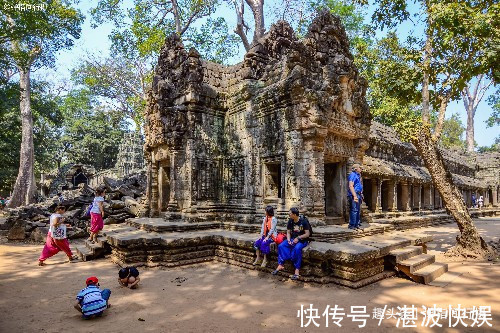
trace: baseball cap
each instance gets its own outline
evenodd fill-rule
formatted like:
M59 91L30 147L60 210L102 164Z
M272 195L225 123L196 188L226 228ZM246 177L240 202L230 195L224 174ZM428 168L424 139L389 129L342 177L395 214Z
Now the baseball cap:
M97 284L98 282L98 278L94 276L87 278L86 283L86 285L93 284Z

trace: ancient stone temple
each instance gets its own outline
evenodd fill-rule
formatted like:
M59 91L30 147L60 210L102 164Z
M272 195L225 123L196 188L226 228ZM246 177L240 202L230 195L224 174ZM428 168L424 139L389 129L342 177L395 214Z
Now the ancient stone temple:
M370 129L369 147L363 159L363 180L365 201L371 211L376 213L385 212L400 212L442 209L443 205L440 195L433 187L431 177L422 160L418 155L415 147L411 144L402 142L396 134L393 128L372 121ZM470 208L473 192L477 197L487 194L488 184L492 184L492 179L487 180L482 173L476 172L476 162L469 156L445 149L441 149L440 151L447 169L451 173L454 183L462 192L464 201ZM498 160L484 163L482 168L490 170L484 173L495 178L495 174L492 170L496 170L496 183L498 183L498 169L499 165Z
M365 100L366 81L360 77L350 54L347 36L339 19L324 12L314 20L306 36L299 40L287 22L275 23L266 35L254 44L241 63L233 66L224 66L203 60L195 49L186 50L177 36L168 38L161 51L148 100L145 131L149 182L148 189L151 217L163 212L176 212L186 219L208 219L217 215L218 219L241 221L254 221L255 215L261 216L265 205L272 204L281 216L285 215L291 206L297 206L313 221L337 221L346 215L346 174L352 163L361 161L368 144L370 121L369 109Z
M119 146L119 151L117 157L117 161L115 165L115 169L117 170L117 177L123 177L129 175L143 169L144 167L144 157L143 148L144 142L142 136L139 132L133 132L131 133L125 133L124 137L121 142Z

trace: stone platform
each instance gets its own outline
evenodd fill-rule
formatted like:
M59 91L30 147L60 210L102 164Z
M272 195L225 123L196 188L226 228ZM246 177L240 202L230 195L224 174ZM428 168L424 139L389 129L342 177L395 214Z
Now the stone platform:
M178 221L166 221L160 218L129 219L127 225L115 225L107 227L104 234L112 250L111 259L120 265L153 266L172 267L200 263L215 260L251 269L256 269L271 272L277 265L277 256L276 249L273 245L269 259L268 267L252 266L255 254L252 244L258 238L259 226L255 224L218 223L213 222L190 223ZM334 283L354 288L358 288L395 274L395 270L387 270L387 258L391 251L409 246L421 246L431 241L433 237L412 232L397 231L391 226L373 223L362 232L355 232L341 226L318 227L314 229L314 241L303 251L303 266L301 270L301 280L309 282L326 283ZM283 276L292 273L294 268L288 262Z

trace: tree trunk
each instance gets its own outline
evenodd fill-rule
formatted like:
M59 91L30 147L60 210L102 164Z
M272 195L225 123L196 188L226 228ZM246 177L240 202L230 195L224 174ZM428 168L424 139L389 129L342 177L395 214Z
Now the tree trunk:
M22 139L20 153L20 164L17 178L14 187L13 193L10 201L8 207L13 208L23 205L29 204L35 202L36 187L34 175L34 154L33 131L33 120L31 108L30 97L31 90L30 83L30 68L24 68L20 70L20 106L22 129Z
M469 152L473 152L474 150L474 110L472 109L473 105L469 104L469 108L466 109L467 115L467 122L466 137L467 151Z
M460 256L479 259L488 257L492 254L491 250L479 234L477 229L474 225L471 217L460 192L454 184L450 173L446 171L441 154L437 148L437 144L433 140L429 129L423 127L414 143L428 170L432 178L433 184L440 194L447 212L452 215L456 222L460 231L460 235L456 237L457 243L452 249L448 250L446 254L452 256Z
M255 24L255 28L253 42L256 42L259 38L263 36L265 32L264 17L264 12L263 8L264 4L264 0L246 0L247 3L250 7L252 11L254 19Z

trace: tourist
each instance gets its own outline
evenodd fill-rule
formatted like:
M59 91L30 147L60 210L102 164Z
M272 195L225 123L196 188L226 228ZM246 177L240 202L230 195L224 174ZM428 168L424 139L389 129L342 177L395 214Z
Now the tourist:
M364 198L363 195L363 188L361 174L361 166L355 162L352 167L352 171L348 177L348 196L350 211L349 220L349 224L348 228L355 230L362 230L361 225L360 213L361 211L361 204Z
M103 218L104 220L104 210L103 205L104 201L105 189L103 188L97 188L96 191L96 195L93 201L92 207L90 213L91 217L91 221L90 236L88 240L92 243L97 242L97 238L100 230L102 230L104 225Z
M480 210L483 206L484 200L482 195L481 195L478 200L478 205Z
M261 264L261 267L266 267L267 263L267 255L270 251L270 244L275 241L278 234L277 231L277 220L274 216L274 212L273 207L269 205L265 210L266 215L263 219L260 235L259 239L255 241L254 246L256 250L256 258L253 264L254 266L257 265L260 260L260 254L262 253L264 258Z
M472 208L476 208L476 197L474 193L472 195Z
M76 296L77 302L74 307L80 312L82 313L82 319L89 319L93 317L98 317L102 316L104 310L110 307L109 300L111 293L110 289L105 289L101 291L99 288L98 278L93 276L86 279L86 285L87 287L81 290Z
M118 281L121 286L127 287L131 289L135 289L137 286L140 280L139 276L139 272L136 267L127 267L120 269L118 273L119 276Z
M54 214L51 215L49 220L50 224L49 230L47 236L45 245L39 258L39 266L43 266L46 259L50 258L56 254L60 251L64 251L68 258L69 262L77 261L77 258L74 257L69 245L69 242L66 236L66 226L64 223L64 219L63 215L66 209L65 206L57 206Z
M293 281L299 279L302 260L302 251L309 243L311 232L311 227L307 219L300 216L298 208L292 207L289 212L289 216L290 218L287 225L287 241L283 241L278 247L278 267L272 273L274 276L284 269L284 262L291 259L295 267L295 271L291 278Z

